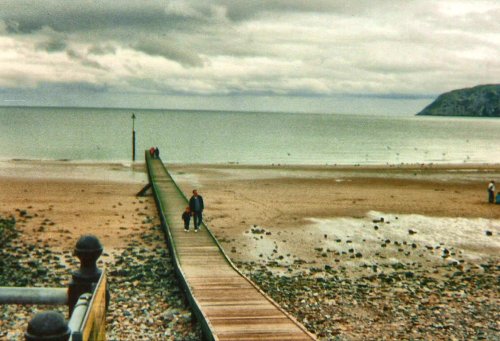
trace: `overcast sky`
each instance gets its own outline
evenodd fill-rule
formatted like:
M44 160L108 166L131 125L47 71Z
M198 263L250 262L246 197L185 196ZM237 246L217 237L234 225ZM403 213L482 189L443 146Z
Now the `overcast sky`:
M357 113L391 113L414 114L431 102L441 92L488 83L500 83L500 1L417 0L317 1L304 0L150 1L43 1L0 0L0 105L50 105L237 110Z

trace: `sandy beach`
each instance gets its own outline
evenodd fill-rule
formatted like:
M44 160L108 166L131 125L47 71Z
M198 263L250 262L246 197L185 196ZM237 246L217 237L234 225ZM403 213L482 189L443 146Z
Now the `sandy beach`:
M498 336L499 321L490 317L498 315L499 298L497 289L488 286L498 272L500 220L500 205L487 204L486 185L492 179L500 179L500 165L440 165L345 167L202 165L170 165L169 170L187 196L196 187L206 202L205 220L232 259L243 271L322 339L337 337L342 339L391 338L467 338L479 330L485 337ZM101 264L120 274L113 264L126 253L143 249L150 257L163 243L152 197L138 198L134 196L147 181L141 166L81 164L62 162L43 162L11 161L0 168L0 216L16 216L21 243L43 246L55 252L68 255L81 234L96 234L106 249ZM411 298L406 292L422 286L420 281L423 277L443 281L457 271L474 278L485 273L482 287L472 280L461 289L474 310L464 311L454 305L452 311L465 316L446 323L453 326L434 330L432 318L418 311L418 304L429 299L429 295ZM167 339L175 337L167 329L176 330L186 337L195 337L197 331L191 328L183 301L177 304L164 303L177 311L158 323L145 324ZM303 283L318 278L337 283L350 282L352 287L372 277L373 290L354 299L346 292L335 300L329 296L334 288L325 289L305 298L314 286ZM366 303L374 293L390 309L396 309L394 295L406 296L408 309L389 318ZM294 278L298 284L287 289L287 295L274 291L283 278ZM393 278L386 288L379 282L405 271L407 278L395 284ZM451 309L450 302L442 292L436 293L442 310ZM415 313L423 319L420 328L411 329ZM109 334L121 325L110 319ZM121 316L120 307L112 305L113 316ZM10 322L13 327L24 328L25 322ZM147 313L151 320L159 320L153 310ZM131 328L135 317L121 323ZM352 300L358 301L356 309L347 311L347 306L352 307ZM64 265L71 269L76 265L70 262ZM169 284L175 288L175 278ZM67 278L60 285L67 285Z
M369 223L386 215L393 215L393 227L396 219L407 215L435 218L444 224L438 230L452 231L456 220L460 218L472 220L485 219L484 226L490 226L489 221L494 221L493 228L499 229L500 206L487 204L486 186L489 181L500 177L500 165L485 166L442 165L436 166L363 167L286 167L204 166L170 166L172 174L186 194L196 187L205 194L207 205L206 220L219 239L233 241L239 250L231 256L240 261L256 260L255 249L244 245L249 242L249 231L256 228L263 228L275 234L274 243L279 243L281 238L276 236L288 234L291 239L301 239L295 241L298 247L290 246L295 252L305 251L300 254L306 258L317 245L304 245L308 238L302 235L306 229L308 235L313 233L313 240L324 239L324 233L309 227L319 220L344 219L344 224L348 221L365 219ZM335 234L342 234L340 221L330 229L330 239L335 239ZM495 255L498 249L485 249L485 254Z

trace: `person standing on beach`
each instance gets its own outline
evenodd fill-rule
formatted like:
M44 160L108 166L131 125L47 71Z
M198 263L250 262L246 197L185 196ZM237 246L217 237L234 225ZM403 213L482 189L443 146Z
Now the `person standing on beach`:
M489 183L488 188L489 200L488 198L489 203L494 203L494 198L496 189L495 184L495 183L493 180Z
M199 194L198 196L197 189L193 190L193 194L189 201L189 206L191 211L193 215L194 221L195 232L198 232L199 226L201 225L202 221L202 214L204 207L203 199Z

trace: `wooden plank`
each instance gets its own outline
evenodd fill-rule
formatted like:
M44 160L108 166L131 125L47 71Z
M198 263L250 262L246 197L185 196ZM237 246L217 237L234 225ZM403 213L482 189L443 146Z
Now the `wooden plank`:
M259 323L251 323L251 320L247 319L234 321L226 320L223 321L217 320L212 321L212 324L219 334L240 332L248 333L267 333L271 334L282 333L291 333L293 332L300 333L300 329L289 320L285 318L278 319L274 319L264 320Z
M236 334L243 335L251 333L258 333L262 334L265 333L272 334L287 333L285 334L293 333L299 335L303 334L299 328L289 320L285 318L275 318L271 317L264 319L259 319L255 318L251 319L211 319L213 327L217 330L218 335L223 334Z
M266 308L268 309L255 308L259 306L246 305L242 306L221 306L213 308L210 306L206 306L205 312L208 317L213 321L220 320L239 319L246 318L244 319L276 318L280 318L284 315L275 309Z
M243 334L231 332L225 332L217 334L218 340L225 341L223 340L240 341L258 341L262 340L275 341L284 341L282 340L291 341L311 340L311 339L302 335L295 333L287 332L289 333L275 333L263 332L259 333L257 332L250 332Z
M84 341L91 340L105 340L106 338L105 330L106 312L106 289L107 281L106 274L103 272L90 301L88 309L81 328L82 338Z
M205 288L209 290L222 289L226 290L227 289L235 289L239 290L246 289L252 289L253 291L253 288L250 284L243 281L231 281L232 278L228 277L223 277L225 278L229 278L227 282L220 281L220 282L213 281L208 283L204 283L201 281L191 281L190 279L190 283L197 288L201 289ZM207 277L208 280L212 277Z

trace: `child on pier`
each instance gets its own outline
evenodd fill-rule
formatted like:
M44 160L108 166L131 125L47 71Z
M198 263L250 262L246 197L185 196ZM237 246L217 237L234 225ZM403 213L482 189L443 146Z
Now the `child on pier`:
M184 228L185 232L189 232L189 226L191 214L190 208L188 205L182 215L182 218L184 222Z

